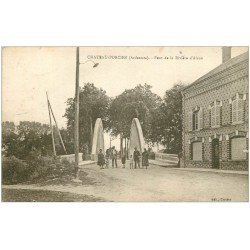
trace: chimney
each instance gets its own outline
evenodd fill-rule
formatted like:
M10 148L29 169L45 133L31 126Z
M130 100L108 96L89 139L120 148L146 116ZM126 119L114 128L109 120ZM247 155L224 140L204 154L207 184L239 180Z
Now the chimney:
M223 48L222 46L222 63L226 63L225 62L231 59L231 47L224 46Z

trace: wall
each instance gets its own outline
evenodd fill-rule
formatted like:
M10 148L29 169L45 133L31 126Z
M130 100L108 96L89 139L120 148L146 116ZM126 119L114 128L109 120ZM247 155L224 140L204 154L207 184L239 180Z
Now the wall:
M155 153L155 160L164 161L170 161L174 163L178 163L178 155L174 154L159 153Z
M225 169L230 169L247 170L247 161L231 161L228 157L226 135L235 132L235 130L248 132L248 62L244 61L216 75L210 77L204 80L200 83L195 84L183 94L183 139L184 167L201 167L210 168L212 167L211 154L211 144L209 141L209 137L218 136L219 139L221 134L222 135L220 143L220 168ZM244 101L245 109L245 120L243 124L233 125L231 123L231 112L229 99L236 95L236 93L243 94L247 94L245 103ZM190 147L189 140L195 137L195 136L204 138L204 157L202 162L194 162L190 160ZM199 131L188 131L189 126L188 113L196 106L203 108L203 128ZM208 108L209 106L214 100L222 101L222 114L221 126L217 128L210 128L210 112Z
M72 154L68 155L63 155L59 156L60 161L62 161L64 159L68 160L70 163L75 162L75 154ZM82 153L79 153L79 162L82 161Z

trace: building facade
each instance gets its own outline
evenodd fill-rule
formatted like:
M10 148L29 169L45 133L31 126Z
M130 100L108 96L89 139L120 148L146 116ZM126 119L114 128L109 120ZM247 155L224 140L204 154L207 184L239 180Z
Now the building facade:
M223 47L223 63L185 88L182 93L183 99L183 166L188 167L197 168L195 167L240 170L248 170L248 73L248 52L231 59L231 47Z

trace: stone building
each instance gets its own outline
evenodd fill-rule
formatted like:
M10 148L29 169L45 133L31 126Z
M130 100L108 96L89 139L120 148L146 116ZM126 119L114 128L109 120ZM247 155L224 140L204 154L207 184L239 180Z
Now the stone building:
M241 170L248 170L248 59L249 57L247 52L231 59L231 47L222 47L222 64L217 67L194 82L186 87L183 91L183 161L184 167L194 167Z

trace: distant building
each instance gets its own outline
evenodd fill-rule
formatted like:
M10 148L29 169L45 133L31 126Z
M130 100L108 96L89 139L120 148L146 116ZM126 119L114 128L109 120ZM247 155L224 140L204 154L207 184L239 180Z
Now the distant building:
M194 167L242 170L248 170L248 74L248 65L249 57L247 52L231 59L231 47L222 47L222 53L223 63L188 86L183 91L183 161L184 167Z

